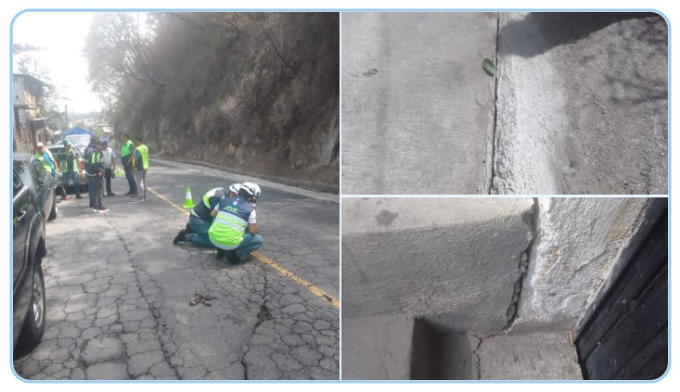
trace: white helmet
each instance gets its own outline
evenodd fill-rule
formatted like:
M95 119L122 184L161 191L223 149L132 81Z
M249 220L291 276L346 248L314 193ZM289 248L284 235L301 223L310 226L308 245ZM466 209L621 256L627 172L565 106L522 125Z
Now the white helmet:
M240 183L235 183L230 186L229 185L228 191L234 193L234 194L238 194L240 189L241 185Z
M252 196L253 200L254 201L258 201L257 200L261 194L261 192L260 188L257 184L249 182L244 182L241 186L239 192L240 193L244 193L250 196Z

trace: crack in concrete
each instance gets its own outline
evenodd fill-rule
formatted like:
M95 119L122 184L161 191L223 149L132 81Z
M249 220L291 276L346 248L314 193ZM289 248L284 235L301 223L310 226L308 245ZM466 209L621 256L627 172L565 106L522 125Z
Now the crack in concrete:
M501 13L497 13L497 26L496 41L495 66L498 74L494 78L494 95L493 116L492 145L490 164L491 173L488 179L487 188L487 194L491 194L493 189L493 180L495 176L496 158L498 139L497 125L498 123L498 110L497 108L500 71L498 64L500 52L500 23Z
M535 246L538 246L537 236L539 236L540 224L540 208L538 198L533 198L534 202L530 216L531 221L533 236L527 247L520 257L520 262L518 266L520 275L514 285L512 298L506 314L508 321L506 325L496 335L505 333L513 327L514 323L518 316L521 296L524 286L524 282L528 273L529 263L533 254L535 254Z
M481 358L478 352L481 346L483 339L475 336L470 335L470 339L477 339L478 341L476 347L477 348L472 349L472 354L473 354L475 358L475 362L474 366L477 371L477 380L481 380L482 379L481 372L482 374L481 365Z

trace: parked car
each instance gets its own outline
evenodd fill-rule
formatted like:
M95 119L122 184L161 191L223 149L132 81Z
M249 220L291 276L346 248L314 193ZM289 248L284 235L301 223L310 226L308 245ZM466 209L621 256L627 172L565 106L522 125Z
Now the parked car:
M81 192L86 192L88 188L87 178L84 174L85 162L83 158L85 149L89 144L90 137L85 135L76 135L68 137L68 138L72 145L72 148L76 148L80 153L81 158L78 161L78 169L80 173L78 177ZM62 171L65 170L65 161L61 160L62 155L65 151L63 140L47 147L58 162ZM60 171L58 180L62 182L63 172ZM70 183L66 188L67 193L72 186ZM86 142L86 144L82 144Z
M56 218L56 204L53 180L50 174L45 171L40 162L31 155L15 153L13 161L13 349L15 353L34 348L41 341L45 328L45 287L42 266L42 259L46 255L45 230L45 211L49 211L52 219Z
M50 173L46 171L39 160L32 155L20 153L14 153L14 171L17 172L24 184L29 187L37 201L41 212L46 217L48 221L55 219L57 216L56 190L58 183L57 178L53 178Z

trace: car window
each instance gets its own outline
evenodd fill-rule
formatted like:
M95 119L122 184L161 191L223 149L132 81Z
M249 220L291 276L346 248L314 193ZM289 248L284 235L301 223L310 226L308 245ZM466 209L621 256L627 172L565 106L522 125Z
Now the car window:
M31 169L33 172L34 177L37 179L44 179L47 174L47 173L41 163L37 160L33 160L32 162Z
M15 166L13 173L13 196L16 197L17 193L24 187L23 183L17 172L17 168Z

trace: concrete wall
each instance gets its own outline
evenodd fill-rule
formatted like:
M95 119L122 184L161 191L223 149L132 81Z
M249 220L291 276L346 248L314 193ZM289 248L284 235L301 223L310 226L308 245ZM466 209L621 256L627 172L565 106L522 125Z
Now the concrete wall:
M632 240L642 221L649 199L633 198L557 198L549 199L539 199L540 213L536 240L530 254L529 270L524 281L519 303L518 316L513 325L512 332L521 332L541 330L565 331L574 329L577 323L592 304L601 289L621 260L621 254Z
M343 192L347 194L466 194L487 193L490 186L494 115L495 79L484 74L481 65L483 58L494 58L496 50L497 16L493 13L457 13L387 12L377 13L342 13L342 160Z
M426 315L433 324L461 331L473 330L482 336L495 333L502 329L512 317L508 310L513 301L514 290L521 275L520 263L533 237L532 209L535 202L531 198L515 199L344 199L342 208L343 302L343 317L400 314L415 316Z
M496 155L494 165L493 194L666 194L668 178L668 29L663 19L650 13L643 15L636 13L501 13L501 26L499 34L499 69Z

